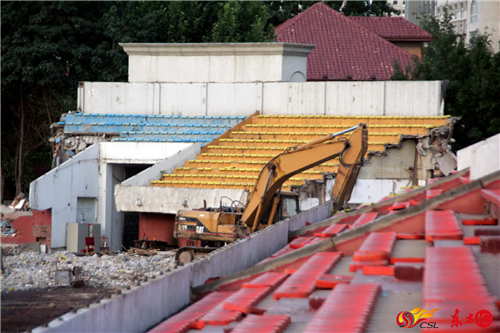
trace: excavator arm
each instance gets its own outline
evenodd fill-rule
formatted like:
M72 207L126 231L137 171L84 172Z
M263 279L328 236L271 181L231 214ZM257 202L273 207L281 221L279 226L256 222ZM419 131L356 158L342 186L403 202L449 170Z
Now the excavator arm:
M348 201L368 146L368 134L365 123L338 133L329 135L302 145L290 148L275 157L262 169L255 186L248 199L246 207L240 220L240 224L245 224L256 232L260 219L273 200L274 195L280 190L282 185L290 178L297 174L334 158L340 155L340 165L331 197L334 201L334 209L338 210L344 203ZM343 137L333 141L337 136L353 131L349 138ZM275 212L276 206L271 211ZM276 199L272 205L276 205ZM271 212L271 217L275 216Z

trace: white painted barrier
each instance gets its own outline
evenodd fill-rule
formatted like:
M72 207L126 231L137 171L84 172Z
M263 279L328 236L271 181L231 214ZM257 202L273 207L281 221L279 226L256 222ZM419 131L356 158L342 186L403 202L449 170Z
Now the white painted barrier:
M438 116L443 115L443 105L444 101L440 81L382 81L368 82L364 81L340 82L265 82L243 83L124 83L82 82L78 90L78 110L85 113L106 113L129 114L230 116L247 116L258 110L263 114L332 115L355 116Z
M470 179L477 179L496 171L500 169L500 133L487 139L465 148L458 151L457 155L458 163L457 168L459 171L470 167Z

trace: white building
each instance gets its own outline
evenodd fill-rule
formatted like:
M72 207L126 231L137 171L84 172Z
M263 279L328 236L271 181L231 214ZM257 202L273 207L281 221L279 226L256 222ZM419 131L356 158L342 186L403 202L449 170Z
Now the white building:
M476 0L465 0L459 1L447 0L449 1L439 0L437 3L435 15L441 19L444 14L444 9L447 8L452 17L451 23L454 25L456 33L465 38L465 42L468 43L473 34L477 32L482 33L486 32L491 35L490 37L494 51L499 52L500 32L500 1Z
M435 11L436 4L436 0L412 0L405 2L405 16L404 14L405 19L419 26L420 26L420 18L434 15Z

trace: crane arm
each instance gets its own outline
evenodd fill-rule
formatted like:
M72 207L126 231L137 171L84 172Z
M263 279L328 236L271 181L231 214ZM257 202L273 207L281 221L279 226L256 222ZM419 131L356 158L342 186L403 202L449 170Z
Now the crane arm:
M327 136L310 142L303 145L291 148L273 158L261 171L255 186L248 199L247 204L240 221L253 228L255 230L256 225L271 202L274 195L288 179L295 175L334 158L340 155L342 160L346 165L346 170L342 171L345 176L341 176L343 182L351 180L352 176L357 174L348 168L350 163L359 164L367 149L367 135L366 125L362 124L348 130ZM344 133L355 130L348 139L344 137L334 141L330 141ZM349 188L344 186L338 186L343 193L335 196L337 198L345 198L344 192Z

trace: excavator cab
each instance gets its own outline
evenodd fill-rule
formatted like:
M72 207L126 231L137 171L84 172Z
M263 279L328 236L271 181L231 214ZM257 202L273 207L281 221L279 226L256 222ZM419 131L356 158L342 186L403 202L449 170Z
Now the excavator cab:
M278 196L279 204L278 202L277 212L271 224L269 220L272 209L271 204L267 209L260 221L259 229L263 229L269 225L294 216L300 213L299 204L299 197L297 193L293 192L282 192L277 194L274 196Z

